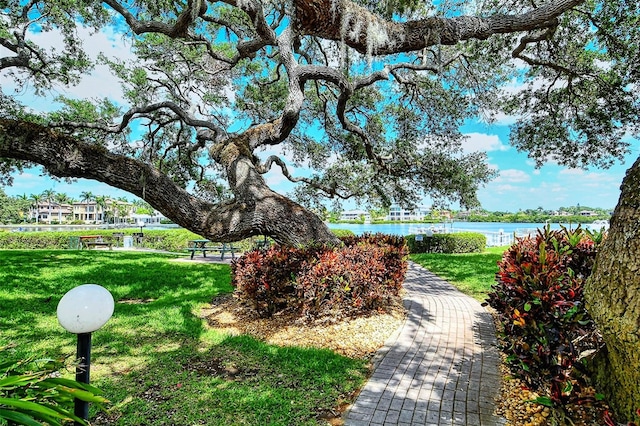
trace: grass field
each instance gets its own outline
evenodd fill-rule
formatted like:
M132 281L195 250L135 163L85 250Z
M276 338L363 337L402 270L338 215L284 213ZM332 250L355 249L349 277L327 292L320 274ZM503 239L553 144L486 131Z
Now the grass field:
M504 251L508 247L492 247L487 249L482 253L452 254L429 253L411 255L411 260L425 267L435 274L455 285L458 289L480 301L484 301L495 279L495 275L498 270L497 263L501 258Z
M56 317L56 305L64 293L76 286L87 283L100 284L112 293L116 302L114 316L104 327L93 334L92 363L92 383L99 387L112 402L106 413L90 412L95 424L146 425L307 425L326 424L317 416L334 408L365 381L367 361L347 358L326 350L271 346L246 336L229 336L209 327L199 315L201 309L217 295L231 291L229 266L224 265L175 262L170 254L98 251L0 250L0 360L9 357L69 357L69 367L75 354L75 337L60 327ZM64 375L73 377L71 367Z

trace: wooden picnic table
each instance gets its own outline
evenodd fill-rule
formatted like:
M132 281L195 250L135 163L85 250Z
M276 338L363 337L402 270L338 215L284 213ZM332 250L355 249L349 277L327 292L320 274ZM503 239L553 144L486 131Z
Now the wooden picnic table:
M235 252L239 251L239 248L227 243L212 245L210 240L206 239L198 239L194 240L189 240L189 247L186 248L191 254L190 258L193 259L196 252L201 251L204 258L207 252L217 252L221 254L220 260L224 260L224 254L230 252L232 256L232 259L235 259Z
M80 248L84 247L89 249L97 246L101 246L108 247L111 251L113 244L111 241L104 241L103 236L97 235L87 235L79 237L80 243Z

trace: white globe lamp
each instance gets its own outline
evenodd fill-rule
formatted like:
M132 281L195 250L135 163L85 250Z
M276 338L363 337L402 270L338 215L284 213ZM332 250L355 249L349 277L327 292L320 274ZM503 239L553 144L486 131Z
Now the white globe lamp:
M114 311L114 300L110 292L103 287L95 284L84 284L71 290L64 295L57 306L57 318L62 327L68 331L77 335L77 355L78 363L76 369L76 381L89 384L90 380L91 340L91 333L102 327L111 317ZM88 402L76 398L74 414L84 420L88 420ZM74 425L80 425L80 422L74 422Z
M114 310L114 300L110 292L103 287L95 284L84 284L73 289L66 293L59 302L57 309L57 314L58 320L62 327L68 331L75 334L90 333L99 329L111 318Z

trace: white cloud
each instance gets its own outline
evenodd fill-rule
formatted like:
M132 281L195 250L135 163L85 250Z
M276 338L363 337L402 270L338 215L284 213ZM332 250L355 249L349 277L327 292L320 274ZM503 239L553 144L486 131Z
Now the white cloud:
M119 80L113 75L107 66L103 65L97 65L90 75L83 76L82 80L78 85L62 89L63 93L69 96L81 98L108 98L121 104L124 104ZM85 50L94 61L101 52L107 57L122 60L133 60L136 58L131 51L131 45L120 35L116 34L109 28L97 33L92 33L89 29L81 27L77 30Z
M268 172L263 177L268 186L273 188L274 187L279 186L289 181L282 173L279 167L272 167L272 169Z
M617 176L611 173L586 171L582 169L572 169L568 168L560 171L558 174L561 179L575 179L575 183L579 184L592 185L592 184L603 185L619 184L621 182L622 176Z
M506 151L510 149L509 147L501 142L499 136L481 133L477 133L465 133L466 139L462 144L463 151L466 153L481 151L489 152L492 151Z
M494 189L499 193L503 193L508 192L515 191L519 190L519 188L513 185L505 184L501 184L503 185L496 185Z
M516 123L520 117L513 115L508 115L502 112L496 112L491 115L492 124L500 126L508 126L512 125Z
M520 170L514 169L508 169L506 170L501 170L499 176L495 180L496 183L526 183L531 180L530 176L525 172Z
M87 75L82 76L80 83L74 86L64 86L58 83L52 88L45 102L31 101L32 93L27 87L18 98L25 97L25 101L31 106L43 111L51 110L55 106L52 101L59 93L68 97L85 99L108 98L119 103L124 103L119 82L113 75L106 65L98 65ZM96 60L99 54L103 53L106 57L128 60L134 58L130 44L112 29L108 28L96 33L86 27L77 27L78 39L82 40L83 47L92 60ZM43 49L63 51L63 36L58 30L44 32L30 33L28 38ZM13 82L0 73L0 84L7 92L15 87Z
M564 176L579 176L581 177L585 175L585 171L581 169L569 168L565 169L564 169L559 172L559 175Z

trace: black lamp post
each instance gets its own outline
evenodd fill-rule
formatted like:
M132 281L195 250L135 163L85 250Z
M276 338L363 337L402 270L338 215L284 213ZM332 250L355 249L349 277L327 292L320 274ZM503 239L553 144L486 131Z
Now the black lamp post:
M90 384L91 338L91 333L102 327L112 316L114 309L114 299L107 289L95 284L84 284L73 289L66 293L59 302L57 309L57 315L60 325L71 333L77 334L77 355L78 363L76 369L76 382ZM88 402L75 398L74 413L78 417L88 421ZM78 421L74 425L81 425Z

